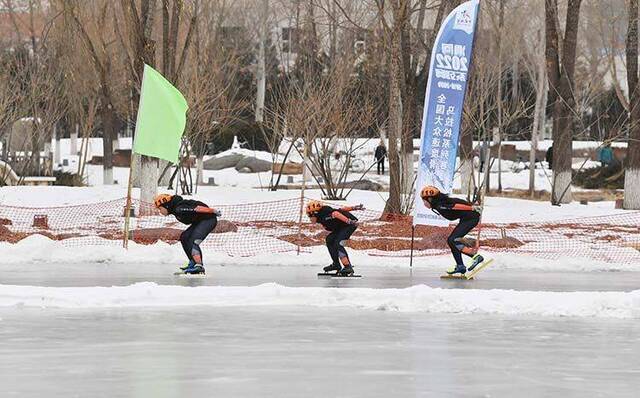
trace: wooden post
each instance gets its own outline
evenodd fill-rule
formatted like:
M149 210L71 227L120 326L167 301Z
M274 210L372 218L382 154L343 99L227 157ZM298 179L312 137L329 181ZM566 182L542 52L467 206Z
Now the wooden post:
M128 183L127 194L125 210L125 221L124 226L123 247L128 250L128 245L130 226L131 200L133 180L134 157L133 146L132 144L131 159L129 176Z

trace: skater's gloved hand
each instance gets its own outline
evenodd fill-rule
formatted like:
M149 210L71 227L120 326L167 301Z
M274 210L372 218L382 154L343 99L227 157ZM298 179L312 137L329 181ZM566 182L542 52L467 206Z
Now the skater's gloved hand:
M220 210L216 209L214 212L214 214L217 216L215 217L220 217L222 216L222 212Z
M482 213L483 207L482 205L478 204L473 204L472 206L473 210L479 213Z

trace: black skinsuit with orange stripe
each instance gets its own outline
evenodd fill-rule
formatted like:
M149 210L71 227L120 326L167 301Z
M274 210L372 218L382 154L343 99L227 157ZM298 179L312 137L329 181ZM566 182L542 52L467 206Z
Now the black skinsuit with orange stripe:
M463 265L462 254L472 257L476 251L458 242L458 239L463 237L471 231L479 223L480 215L477 211L473 210L472 204L464 200L456 198L452 198L445 194L441 193L429 199L432 211L449 220L453 220L460 219L459 223L454 229L447 240L449 246L455 259L457 265Z
M194 200L186 200L178 195L174 195L169 203L162 205L168 210L169 214L173 214L179 222L190 226L186 230L182 232L180 239L183 249L190 262L202 265L202 251L199 244L214 230L217 224L217 217L214 209L208 207L205 203Z
M348 240L353 233L358 228L350 223L359 220L349 211L353 208L347 207L339 209L335 209L329 206L323 206L316 214L317 222L323 225L325 229L332 232L326 238L326 244L334 265L339 265L342 261L342 265L346 265L350 264L349 258L344 245L345 241Z

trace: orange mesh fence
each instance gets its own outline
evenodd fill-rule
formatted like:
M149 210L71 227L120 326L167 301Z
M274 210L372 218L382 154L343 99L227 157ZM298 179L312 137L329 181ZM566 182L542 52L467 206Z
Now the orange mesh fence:
M485 223L481 227L480 240L479 244L481 252L507 252L554 260L562 257L583 258L618 264L640 264L640 211L621 214L548 222L508 223L502 224ZM414 256L424 256L449 253L446 240L453 227L416 226ZM395 234L386 241L395 248L387 251L376 247L368 251L372 254L387 256L408 256L410 251L411 217L395 221L395 228L406 232L402 235ZM474 246L478 232L476 228L465 238L467 246Z
M577 219L555 222L496 224L482 224L480 251L519 253L541 258L556 259L564 256L586 258L620 264L640 264L640 212L630 212L622 214ZM300 199L234 205L213 205L223 213L214 232L202 244L213 251L234 256L254 256L270 253L308 251L314 246L323 245L327 232L318 225L312 225L304 215L299 225ZM126 199L120 199L102 203L60 207L38 208L0 206L0 241L15 243L32 234L41 234L70 247L94 245L122 245ZM378 211L367 210L353 213L360 219L360 225L348 246L377 256L410 256L412 217L384 214ZM140 244L150 244L160 241L176 243L185 227L172 217L163 217L150 205L134 200L132 204L132 217L130 223L130 240ZM418 226L415 233L414 256L425 256L449 253L445 240L453 227ZM478 232L473 230L467 244L473 245Z

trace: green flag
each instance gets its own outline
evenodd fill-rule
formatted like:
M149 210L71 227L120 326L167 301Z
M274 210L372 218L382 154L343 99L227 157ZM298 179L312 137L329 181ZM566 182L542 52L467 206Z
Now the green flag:
M134 139L133 152L162 159L178 164L181 139L186 123L186 112L188 108L187 102L181 93L157 71L145 64Z

